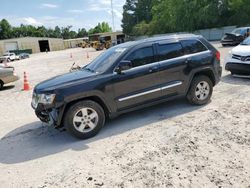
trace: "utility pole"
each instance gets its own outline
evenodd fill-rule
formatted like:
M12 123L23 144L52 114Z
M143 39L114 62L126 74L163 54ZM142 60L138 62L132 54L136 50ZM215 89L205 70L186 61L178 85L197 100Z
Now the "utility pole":
M112 18L113 32L115 32L115 28L114 17L113 4L113 0L111 0L111 8Z

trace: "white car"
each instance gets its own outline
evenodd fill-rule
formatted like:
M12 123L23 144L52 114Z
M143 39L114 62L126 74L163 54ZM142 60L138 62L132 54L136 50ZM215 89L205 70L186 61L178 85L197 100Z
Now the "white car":
M250 75L250 37L248 37L239 45L231 50L229 53L228 57L226 58L225 69L231 72L231 74Z
M15 53L6 53L1 57L0 58L0 63L4 62L4 61L8 62L16 60L16 56Z

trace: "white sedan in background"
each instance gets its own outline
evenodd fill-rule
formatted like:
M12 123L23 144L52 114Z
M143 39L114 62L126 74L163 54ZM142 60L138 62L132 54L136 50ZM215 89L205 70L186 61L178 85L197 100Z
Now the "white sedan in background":
M231 72L231 74L248 75L250 75L250 37L248 37L239 45L231 50L229 53L228 57L226 58L225 69Z
M8 62L16 60L17 57L16 57L15 53L5 53L4 55L0 57L0 63L4 62Z

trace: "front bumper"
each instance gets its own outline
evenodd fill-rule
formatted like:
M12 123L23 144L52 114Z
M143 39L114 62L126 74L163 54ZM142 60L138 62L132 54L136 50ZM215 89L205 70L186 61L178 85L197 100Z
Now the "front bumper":
M240 41L230 40L221 40L221 44L224 45L236 45L240 44Z
M226 62L225 69L235 74L239 74L250 75L250 64L244 63L240 63L228 62L227 64Z
M36 116L43 122L44 122L50 125L51 126L58 126L58 114L59 114L57 109L49 107L49 108L45 106L42 104L38 104L38 106L36 108L31 104L32 107L35 111Z

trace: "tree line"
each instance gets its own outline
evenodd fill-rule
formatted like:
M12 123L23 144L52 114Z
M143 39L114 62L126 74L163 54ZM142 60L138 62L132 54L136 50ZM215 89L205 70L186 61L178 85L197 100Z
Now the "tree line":
M250 24L250 0L126 0L123 10L122 28L124 33L131 36L150 35L175 32L190 32L201 29L219 27L231 25L244 26Z
M0 39L6 39L24 37L43 37L58 38L69 39L85 37L92 34L99 33L108 32L112 31L112 30L108 23L105 22L99 23L93 28L92 28L88 31L84 28L78 29L78 31L76 31L72 30L72 26L62 27L57 26L54 28L47 28L43 26L40 26L36 27L31 25L27 25L21 24L21 25L17 27L11 26L9 22L5 19L0 20Z

